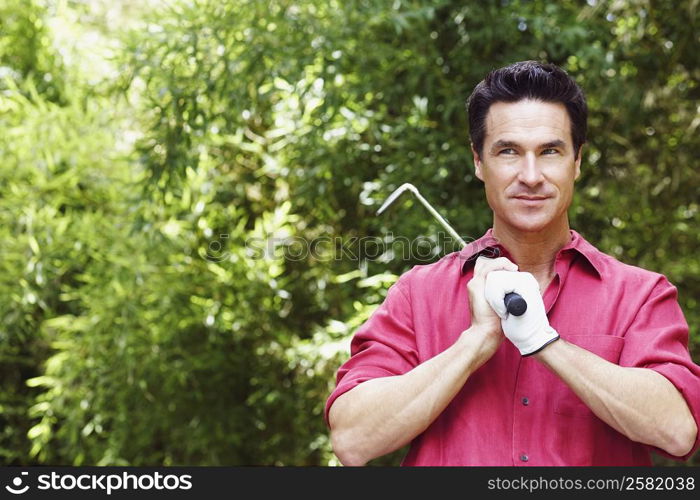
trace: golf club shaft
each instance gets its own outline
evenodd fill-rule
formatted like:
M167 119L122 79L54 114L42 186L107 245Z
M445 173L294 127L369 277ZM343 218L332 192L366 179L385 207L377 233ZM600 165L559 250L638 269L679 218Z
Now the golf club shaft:
M447 222L425 199L420 193L416 191L414 193L419 200L425 207L441 224L448 232L449 234L459 242L462 248L466 246L466 243L459 235Z

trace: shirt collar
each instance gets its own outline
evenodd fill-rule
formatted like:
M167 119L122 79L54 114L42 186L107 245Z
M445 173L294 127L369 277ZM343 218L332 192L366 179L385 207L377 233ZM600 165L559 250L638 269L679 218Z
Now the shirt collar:
M499 240L493 236L493 231L491 227L482 237L467 244L459 253L458 258L461 268L461 273L464 274L467 270L473 266L477 258L481 255L492 258L503 256L509 257L509 253ZM598 276L602 278L603 262L603 254L574 230L570 230L571 238L568 244L559 251L558 255L571 251L578 253L587 261Z

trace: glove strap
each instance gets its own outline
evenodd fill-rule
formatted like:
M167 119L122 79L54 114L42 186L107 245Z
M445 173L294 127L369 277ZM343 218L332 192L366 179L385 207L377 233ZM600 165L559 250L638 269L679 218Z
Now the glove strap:
M535 350L526 354L522 354L522 357L526 357L531 356L543 350L547 346L560 338L560 336L556 330L549 325L545 331L549 334L554 336L545 342L545 343Z

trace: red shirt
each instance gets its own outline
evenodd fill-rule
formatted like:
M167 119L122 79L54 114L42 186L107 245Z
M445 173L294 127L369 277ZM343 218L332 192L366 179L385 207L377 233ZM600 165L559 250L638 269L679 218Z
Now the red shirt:
M487 466L518 465L651 465L650 446L634 442L603 422L555 375L533 357L525 357L506 339L491 359L474 372L447 407L427 429L414 439L402 465L472 465ZM564 339L621 366L651 368L666 377L683 394L700 429L700 367L692 362L688 349L688 327L677 301L677 291L664 276L622 263L596 249L573 230L571 242L557 253L555 265L556 275L543 296L550 324ZM489 230L484 237L432 264L415 266L392 285L384 302L356 332L351 343L351 358L339 368L336 387L326 402L326 416L335 398L361 383L374 378L403 374L450 347L471 324L467 288L477 253L497 248L501 255L509 257L508 250L502 247ZM698 446L700 435L691 452L684 459L689 457Z

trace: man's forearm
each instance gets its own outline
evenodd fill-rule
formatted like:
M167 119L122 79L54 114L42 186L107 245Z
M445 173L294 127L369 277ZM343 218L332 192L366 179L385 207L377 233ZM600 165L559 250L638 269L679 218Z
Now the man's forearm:
M683 456L692 448L697 432L697 426L684 399L675 387L664 377L651 369L623 367L613 364L586 350L560 339L548 346L535 356L539 360L568 385L599 418L632 440L658 447L675 456Z
M361 384L339 397L332 405L329 416L334 451L344 465L364 465L367 461L395 450L405 445L422 432L435 420L462 387L471 373L484 363L495 351L493 338L486 338L479 332L467 330L451 347L403 375L373 379Z

